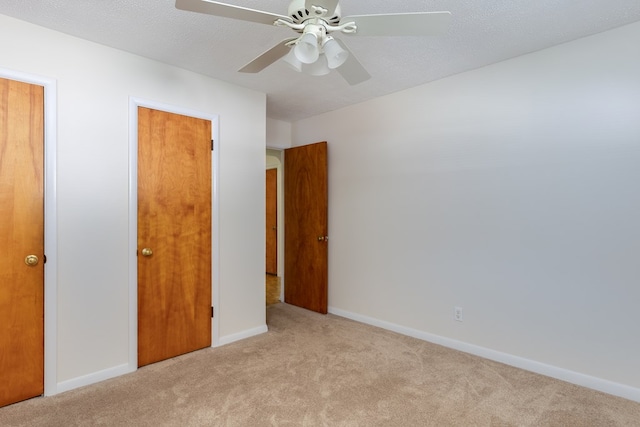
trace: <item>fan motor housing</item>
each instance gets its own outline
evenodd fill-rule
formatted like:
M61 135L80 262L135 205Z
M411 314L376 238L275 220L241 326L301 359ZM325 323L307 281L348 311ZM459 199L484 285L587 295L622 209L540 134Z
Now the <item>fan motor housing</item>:
M293 0L289 6L288 14L296 24L300 24L309 19L314 18L319 18L331 25L338 25L341 18L341 14L340 5L337 5L333 15L329 16L324 16L324 14L311 10L306 9L306 0Z

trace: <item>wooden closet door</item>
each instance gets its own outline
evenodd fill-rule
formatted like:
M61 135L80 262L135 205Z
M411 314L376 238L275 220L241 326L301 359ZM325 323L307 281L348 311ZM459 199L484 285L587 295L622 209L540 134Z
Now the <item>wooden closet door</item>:
M140 366L166 359L211 345L211 287L212 283L211 214L211 121L140 107L138 111L138 362Z
M328 205L327 170L327 142L323 142L285 150L284 166L285 174L284 182L285 222L285 302L321 313L326 314L328 303Z
M44 390L44 131L44 87L5 79L0 79L0 407L9 404L43 394Z

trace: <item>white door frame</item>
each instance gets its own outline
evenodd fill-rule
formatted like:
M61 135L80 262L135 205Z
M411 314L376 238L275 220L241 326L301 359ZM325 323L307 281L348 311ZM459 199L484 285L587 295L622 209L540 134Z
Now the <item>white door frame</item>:
M56 189L57 145L56 110L57 84L56 80L41 76L0 68L0 77L32 84L44 87L44 231L44 252L46 256L46 262L44 266L44 395L49 396L57 393L57 253L57 218Z
M215 141L215 148L212 154L212 243L212 303L215 313L220 313L219 302L219 189L219 116L203 112L134 97L130 97L129 108L129 247L129 370L134 372L138 367L138 307L137 288L138 284L137 269L137 242L138 228L137 219L138 185L137 181L138 161L138 106L207 120L211 121L211 139ZM212 320L212 347L219 346L219 317L217 314Z

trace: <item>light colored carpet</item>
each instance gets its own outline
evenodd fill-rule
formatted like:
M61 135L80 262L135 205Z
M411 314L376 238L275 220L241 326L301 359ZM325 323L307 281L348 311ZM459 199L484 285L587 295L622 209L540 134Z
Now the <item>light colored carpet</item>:
M331 315L321 315L281 303L267 307L269 333L215 349L207 349L145 367L132 374L48 398L37 398L0 409L0 426L403 426L640 426L640 404L579 387Z

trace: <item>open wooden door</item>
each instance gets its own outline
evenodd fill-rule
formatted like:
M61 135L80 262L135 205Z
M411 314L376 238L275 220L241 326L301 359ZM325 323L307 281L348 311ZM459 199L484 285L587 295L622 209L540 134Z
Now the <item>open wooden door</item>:
M203 348L211 346L211 287L212 283L211 218L211 121L140 107L138 111L138 364L141 366Z
M0 406L6 405L40 395L44 392L44 174L44 87L5 79L0 79Z
M277 275L277 189L277 169L268 169L266 172L266 219L265 223L266 248L265 273L273 275Z
M284 168L285 236L285 302L294 305L325 314L327 313L328 299L328 224L327 142L318 143L285 150Z

